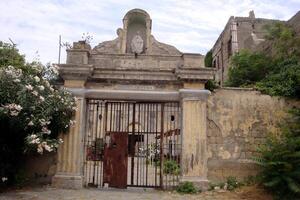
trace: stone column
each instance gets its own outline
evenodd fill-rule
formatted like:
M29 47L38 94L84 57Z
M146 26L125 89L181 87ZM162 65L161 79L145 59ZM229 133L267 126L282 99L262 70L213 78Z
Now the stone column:
M207 172L207 133L206 131L207 99L210 93L210 91L202 89L180 89L180 93L182 109L182 157L181 162L182 176L181 181L188 181L192 182L199 188L205 191L208 187Z
M60 145L58 149L58 153L57 170L55 175L52 180L52 186L60 188L66 188L79 189L83 187L83 137L85 120L83 116L85 112L85 105L86 105L84 97L77 97L77 110L74 119L77 122L71 128L70 126L69 132L61 135L64 142Z

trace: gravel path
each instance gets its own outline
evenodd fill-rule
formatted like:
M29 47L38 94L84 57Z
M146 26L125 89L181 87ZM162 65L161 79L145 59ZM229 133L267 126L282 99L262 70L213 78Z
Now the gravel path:
M253 192L257 193L256 191L239 192L233 192L223 191L213 192L209 191L194 195L181 195L175 192L171 192L155 190L151 189L139 189L133 188L125 190L115 189L89 189L75 190L57 189L49 187L45 187L43 188L32 188L28 189L16 190L5 193L0 194L0 200L66 200L153 200L194 200L198 199L205 200L238 200L242 199L247 200L264 200L271 199L267 196L266 198L263 194L253 196Z

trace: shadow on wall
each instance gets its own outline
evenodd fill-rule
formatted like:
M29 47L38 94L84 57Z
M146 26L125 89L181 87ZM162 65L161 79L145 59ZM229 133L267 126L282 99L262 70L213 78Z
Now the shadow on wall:
M39 185L50 184L52 178L55 174L56 170L57 157L57 153L53 152L51 153L47 153L42 155L36 154L27 155L25 158L25 176L28 181L28 184L32 185L39 184Z

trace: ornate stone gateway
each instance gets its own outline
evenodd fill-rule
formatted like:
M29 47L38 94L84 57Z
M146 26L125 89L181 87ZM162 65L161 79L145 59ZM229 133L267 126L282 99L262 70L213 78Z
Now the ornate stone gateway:
M197 54L182 53L172 46L157 41L151 34L151 19L147 12L139 9L133 9L126 14L123 20L123 28L117 30L118 37L111 41L102 42L92 49L85 41L74 42L72 49L67 50L67 63L58 65L60 74L64 82L64 87L73 93L77 98L78 109L75 116L76 123L67 134L62 135L64 142L58 150L57 172L52 181L53 185L58 187L79 188L86 186L100 187L105 186L124 188L129 186L170 188L177 185L179 181L192 181L204 190L207 186L206 101L210 92L203 88L206 81L213 78L214 70L204 68L204 56Z

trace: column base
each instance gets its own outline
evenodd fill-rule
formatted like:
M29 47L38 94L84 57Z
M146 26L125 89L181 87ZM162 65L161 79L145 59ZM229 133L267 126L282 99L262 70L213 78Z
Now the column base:
M192 182L197 189L201 189L201 191L207 191L209 187L209 183L208 179L195 176L183 176L180 180L180 182L184 182L189 181L187 182Z
M52 179L52 186L57 188L72 189L82 189L83 187L83 178L82 176L74 175L58 175L56 174Z

